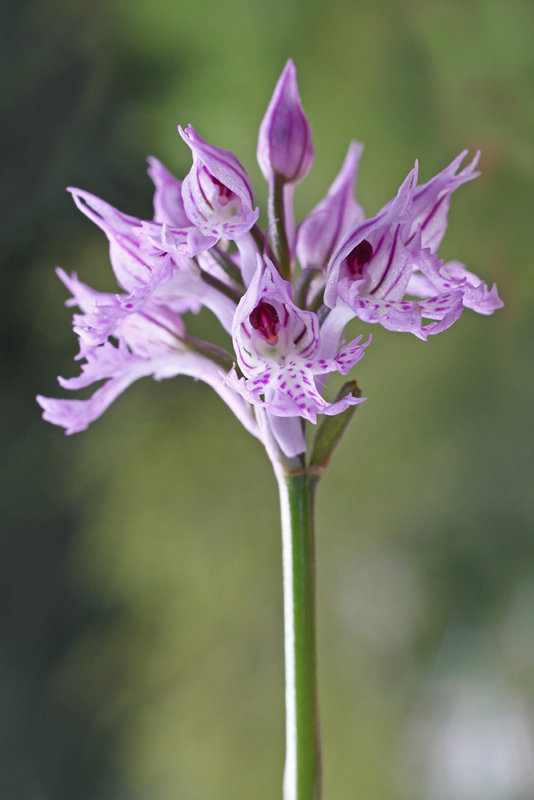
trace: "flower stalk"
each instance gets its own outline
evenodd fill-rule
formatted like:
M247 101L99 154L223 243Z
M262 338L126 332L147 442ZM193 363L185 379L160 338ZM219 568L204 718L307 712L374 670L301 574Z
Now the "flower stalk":
M285 663L286 681L286 758L284 774L284 800L319 800L321 793L321 758L316 666L315 581L314 500L318 476L309 474L305 471L293 475L277 469L281 510L283 571Z
M271 233L272 245L278 264L280 275L286 280L291 280L291 255L290 248L287 236L286 221L285 194L286 182L284 178L276 175L270 187L269 202L269 218L271 222Z

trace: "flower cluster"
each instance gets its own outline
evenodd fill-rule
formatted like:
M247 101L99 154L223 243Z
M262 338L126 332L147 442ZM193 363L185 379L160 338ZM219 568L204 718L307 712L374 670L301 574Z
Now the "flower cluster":
M260 127L257 158L270 190L268 237L258 224L259 212L246 171L233 153L205 142L191 125L178 131L192 153L192 168L181 182L155 158L149 158L149 174L155 186L153 220L144 220L124 214L91 193L70 188L77 207L103 230L109 241L111 262L121 293L100 293L58 268L57 273L73 296L67 303L80 307L72 322L80 343L81 376L59 380L62 387L74 390L100 384L87 400L38 397L45 419L73 433L83 430L104 411L125 388L144 375L159 379L184 374L209 383L248 429L274 451L291 458L307 450L303 421L317 422L317 415L337 416L362 400L353 383L332 403L323 397L327 378L333 371L345 375L361 359L370 340L362 344L361 337L345 344L344 327L353 317L395 331L408 331L422 339L448 328L467 307L488 315L502 305L495 286L491 289L456 261L444 263L436 253L446 229L450 197L456 188L475 177L478 155L462 169L463 153L429 182L417 185L417 163L394 197L375 217L367 220L353 193L362 146L353 140L340 171L326 195L296 228L293 221L293 191L311 168L314 154L310 128L299 99L294 63L287 62ZM187 334L183 315L196 312L207 306L230 337L227 351Z

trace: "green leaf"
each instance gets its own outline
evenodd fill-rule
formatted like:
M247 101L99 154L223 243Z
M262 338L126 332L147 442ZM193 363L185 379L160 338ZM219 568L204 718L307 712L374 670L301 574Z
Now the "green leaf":
M324 469L328 464L333 451L340 441L354 414L357 406L353 405L341 413L333 416L326 416L318 429L313 443L313 447L309 466ZM361 397L361 392L355 380L351 380L343 385L337 395L336 401L341 399L349 394L352 394L357 397Z

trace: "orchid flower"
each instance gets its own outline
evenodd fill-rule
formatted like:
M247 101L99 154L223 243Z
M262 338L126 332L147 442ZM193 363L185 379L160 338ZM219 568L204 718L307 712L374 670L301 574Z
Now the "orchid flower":
M359 345L361 336L340 350L332 359L324 358L323 353L331 349L331 343L322 343L319 321L316 313L299 309L293 302L290 284L282 279L269 261L265 259L265 264L260 263L255 278L239 303L234 318L233 336L237 362L244 376L239 382L245 395L253 403L266 407L277 416L298 417L315 422L318 413L335 414L362 400L349 395L335 403L328 403L318 391L314 382L315 376L337 371L344 375L363 357L365 345ZM335 342L334 349L338 350L339 342Z
M45 419L73 434L89 427L132 382L149 375L158 380L184 374L208 383L220 396L247 430L264 445L278 481L282 515L286 681L286 737L284 800L320 800L320 767L315 659L313 505L316 484L362 398L355 380L348 380L336 392L328 386L333 375L346 377L368 349L360 334L346 343L345 325L356 317L363 323L377 323L391 331L408 331L423 340L451 326L467 308L489 315L502 305L495 286L491 289L458 261L442 262L437 252L446 230L451 194L474 177L479 154L462 170L463 152L433 179L419 186L417 161L393 198L373 217L367 219L353 195L362 145L351 141L341 170L324 196L295 229L292 193L312 168L314 155L310 126L301 105L294 64L290 59L281 74L259 130L257 158L270 190L267 220L262 229L250 179L235 154L204 141L191 125L177 130L192 154L192 167L182 182L154 157L149 158L149 174L154 185L154 219L145 220L124 213L87 191L70 189L76 206L105 233L109 241L111 265L118 285L117 293L100 292L58 268L57 273L73 297L66 304L78 306L72 325L78 338L81 375L58 379L64 390L94 389L87 399L37 397ZM187 316L204 308L216 315L226 348L187 335Z
M333 308L340 297L362 321L380 324L389 330L410 332L422 339L446 329L458 319L465 306L484 314L491 313L502 305L495 286L490 290L483 282L457 262L445 264L438 257L436 251L445 233L451 193L459 186L477 175L474 170L479 155L457 175L456 171L465 156L465 151L432 180L417 188L418 164L408 175L395 197L373 218L357 225L343 237L329 263L324 298L326 304ZM424 325L424 318L436 321Z
M245 170L232 152L210 145L200 137L192 126L188 126L185 130L178 128L181 137L191 149L193 156L193 167L182 183L182 194L185 212L194 225L204 234L211 247L221 238L234 239L249 231L258 219L259 209L253 209L253 190Z
M58 270L59 276L74 296L69 304L76 303L84 313L74 315L74 326L80 341L80 357L85 359L80 376L68 379L58 378L62 388L77 390L104 381L88 399L56 399L37 396L46 420L64 427L69 435L83 430L106 410L119 394L139 378L150 375L158 380L179 375L186 375L205 381L221 396L249 432L258 436L257 425L246 402L228 387L221 366L231 363L229 356L214 346L188 337L179 311L180 303L162 304L156 292L136 304L122 302L119 296L95 291L83 283L74 275L69 277L62 270Z
M259 261L255 277L238 305L234 318L233 337L238 366L244 377L239 379L234 368L228 382L252 405L266 409L272 417L298 418L297 425L285 426L283 433L276 426L273 431L280 447L286 456L295 456L305 449L300 420L304 419L316 424L318 414L334 415L346 410L349 406L362 402L362 398L349 393L332 404L323 398L317 385L317 378L337 371L344 376L363 356L366 345L360 345L361 336L339 349L339 337L329 326L327 335L322 338L319 320L314 312L299 309L293 301L290 284L282 279L270 261Z

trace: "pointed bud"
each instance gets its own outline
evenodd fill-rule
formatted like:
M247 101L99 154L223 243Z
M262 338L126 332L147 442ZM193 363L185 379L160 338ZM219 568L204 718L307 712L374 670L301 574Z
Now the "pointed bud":
M289 59L278 81L266 113L260 126L257 153L258 162L265 178L270 181L276 176L281 176L289 183L298 183L307 175L313 163L314 153L311 137L311 130L301 105L296 79L296 71L293 61Z

